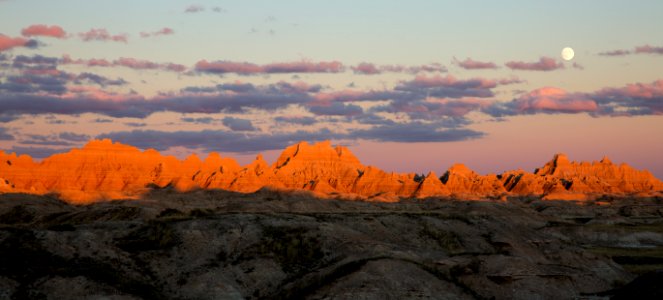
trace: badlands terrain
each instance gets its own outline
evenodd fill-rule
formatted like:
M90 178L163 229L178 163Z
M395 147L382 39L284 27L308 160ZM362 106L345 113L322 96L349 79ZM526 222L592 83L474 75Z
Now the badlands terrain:
M605 197L654 197L662 195L663 183L646 171L636 170L625 164L614 164L607 157L598 162L571 162L564 154L558 154L532 173L521 170L508 171L501 174L480 175L461 164L455 164L439 177L433 172L424 175L388 173L372 166L365 166L344 146L332 147L328 141L311 145L303 142L287 147L271 167L259 154L250 165L241 166L233 159L212 152L204 161L194 154L182 161L172 156L164 156L154 150L141 151L134 147L106 140L93 140L82 148L51 156L38 163L26 155L7 154L0 151L0 193L54 194L71 203L86 203L108 199L139 198L153 188L171 187L182 193L199 189L219 189L250 194L263 188L284 191L303 190L312 192L319 197L391 202L404 198L442 197L467 200L490 199L505 199L510 196L530 196L550 200L587 200Z
M140 200L100 202L86 205L72 205L52 197L20 194L5 194L0 201L0 299L413 299L652 299L661 299L663 272L663 207L661 199L607 199L577 203L526 198L501 201L457 201L441 199L405 199L397 203L331 200L315 198L311 192L278 192L263 190L249 194L215 190L200 190L184 193L167 188L152 191Z
M193 155L185 160L104 140L36 162L26 155L0 154L0 299L454 299L654 299L663 297L663 183L648 173L605 159L595 162L573 162L560 153L532 173L520 170L483 176L456 164L439 177L432 172L425 175L388 173L362 164L345 147L333 147L327 142L315 144L300 143L287 148L272 166L259 157L247 167L213 153L203 160Z

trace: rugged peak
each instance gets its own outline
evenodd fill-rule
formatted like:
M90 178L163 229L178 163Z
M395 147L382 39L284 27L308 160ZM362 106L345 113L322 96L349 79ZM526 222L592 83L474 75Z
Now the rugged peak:
M609 159L607 155L605 156L604 156L600 162L603 164L613 164L611 160Z
M541 168L537 169L535 172L536 175L556 175L561 173L568 169L572 165L566 154L558 153L554 155L552 160L547 163Z
M329 139L321 142L310 144L304 141L286 148L278 158L275 164L275 168L281 168L290 162L295 160L306 161L341 161L360 165L359 161L346 147L340 146L332 147Z
M453 165L448 169L448 173L453 174L464 175L468 175L474 173L473 171L463 164L457 163Z
M556 153L553 158L554 166L556 167L568 165L570 164L570 162L567 155L563 153Z
M250 165L251 166L257 167L259 166L264 168L268 168L268 164L262 155L263 154L258 154L255 159Z
M266 186L288 189L310 189L321 195L351 194L369 197L376 195L381 199L394 200L400 197L426 197L451 196L463 199L480 199L501 197L505 195L536 195L551 199L584 199L604 195L663 195L663 183L645 171L638 171L626 165L613 165L606 156L598 163L570 162L565 154L557 154L534 174L519 170L506 172L499 176L478 174L462 164L453 164L440 179L434 171L425 175L388 173L376 168L363 166L350 150L342 146L332 146L330 141L315 143L302 142L286 147L272 169L260 154L253 162L243 167L235 160L212 152L202 161L195 153L182 161L173 156L162 156L158 151L149 149L142 152L137 148L106 139L90 141L84 148L46 158L41 163L34 163L29 156L0 153L0 174L7 184L11 183L11 190L0 190L0 192L16 192L34 194L59 193L68 201L91 201L103 198L114 199L139 197L147 191L146 186L174 186L179 192L200 188L217 188L240 192L253 192Z

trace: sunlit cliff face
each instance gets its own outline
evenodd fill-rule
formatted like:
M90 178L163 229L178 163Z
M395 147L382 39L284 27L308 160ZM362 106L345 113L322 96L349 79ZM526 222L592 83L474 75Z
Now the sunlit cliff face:
M481 175L460 164L455 164L439 178L434 171L427 174L411 174L388 173L374 167L363 165L345 146L332 147L329 141L313 144L303 142L287 147L271 166L259 155L249 165L241 166L234 159L222 157L214 152L202 161L196 154L180 160L172 156L164 156L154 150L141 151L136 148L107 140L93 140L81 149L54 155L36 164L29 156L0 153L1 193L57 194L67 201L78 203L110 199L137 199L153 188L173 188L180 192L202 189L220 189L246 193L251 193L265 188L286 191L304 190L320 197L336 197L377 201L395 201L401 198L439 197L472 200L477 199L504 199L509 196L534 196L546 199L585 200L607 195L614 196L652 196L663 192L663 183L645 171L638 171L624 164L616 165L606 158L598 162L573 163L563 154L555 155L554 159L532 173L520 170L506 172L500 175Z

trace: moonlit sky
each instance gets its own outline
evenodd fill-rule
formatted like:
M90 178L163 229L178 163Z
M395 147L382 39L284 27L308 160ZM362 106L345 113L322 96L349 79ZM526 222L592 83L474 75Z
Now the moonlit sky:
M429 169L442 174L452 163L461 162L480 173L496 173L518 168L530 171L551 159L554 153L564 152L573 160L595 161L607 155L616 163L625 162L663 178L663 117L663 34L663 1L310 1L200 1L0 0L0 149L40 158L78 146L93 138L106 138L180 157L216 151L248 164L258 152L273 162L283 147L302 140L313 142L327 139L349 147L363 163L389 171L426 173ZM563 61L559 51L568 46L576 51L572 61Z

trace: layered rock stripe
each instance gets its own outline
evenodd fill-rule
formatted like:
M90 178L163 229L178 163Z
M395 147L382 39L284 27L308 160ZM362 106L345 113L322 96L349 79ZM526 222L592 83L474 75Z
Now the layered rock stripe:
M27 155L8 154L0 151L0 193L54 194L71 203L85 203L113 199L137 199L154 188L171 188L183 192L199 189L219 189L245 193L250 193L263 189L285 191L302 190L309 191L320 197L376 201L397 201L402 198L444 197L464 200L501 199L512 196L531 196L554 200L590 200L606 196L617 197L648 197L663 196L663 183L647 171L634 169L626 164L614 164L607 157L598 162L571 162L564 154L556 154L553 159L532 173L521 170L509 171L499 174L480 175L461 164L455 164L439 178L433 171L424 176L412 173L404 174L384 171L372 166L365 166L344 146L332 146L329 141L312 144L303 142L287 147L271 167L259 154L251 164L242 166L233 159L212 152L203 160L194 154L181 161L173 156L165 156L153 149L143 150L106 139L91 141L82 148L54 155L37 162Z

